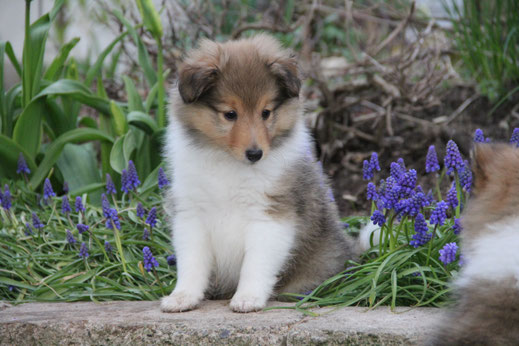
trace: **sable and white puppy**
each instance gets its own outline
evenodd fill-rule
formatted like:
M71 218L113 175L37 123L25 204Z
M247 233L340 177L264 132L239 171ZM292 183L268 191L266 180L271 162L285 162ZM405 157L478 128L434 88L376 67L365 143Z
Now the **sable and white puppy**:
M327 278L343 270L345 261L354 256L352 241L343 234L335 205L327 194L328 186L310 153L312 144L304 123L297 62L273 37L259 35L252 38L220 43L202 40L197 49L191 50L180 69L178 87L171 94L171 108L165 152L172 178L172 187L166 199L165 207L171 217L173 242L177 257L178 280L174 291L162 300L161 309L166 312L178 312L195 308L204 298L233 298L229 306L236 312L247 312L262 309L270 297L281 292L303 292L315 287Z
M463 228L462 235L463 254L465 263L454 286L458 301L456 305L442 322L431 344L436 345L519 345L519 149L506 144L480 144L475 148L474 157L475 162L473 166L475 177L474 195L468 203L462 219Z

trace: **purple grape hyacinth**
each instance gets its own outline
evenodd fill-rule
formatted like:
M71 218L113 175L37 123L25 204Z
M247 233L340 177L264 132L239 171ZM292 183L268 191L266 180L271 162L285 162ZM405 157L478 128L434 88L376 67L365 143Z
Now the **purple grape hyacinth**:
M145 214L145 210L142 204L142 203L139 202L136 208L136 213L137 217L142 218L143 218Z
M43 197L46 202L49 198L56 196L55 192L54 192L50 181L47 177L44 182L44 188Z
M459 202L457 196L457 191L455 183L453 183L447 194L447 203L454 209L458 206Z
M32 219L33 227L36 229L41 229L45 226L44 225L39 218L36 213L33 212L32 215Z
M363 175L363 179L366 180L370 180L374 177L374 173L370 164L368 160L364 160L363 163L363 170L362 168Z
M116 190L114 183L110 175L110 174L107 173L106 176L106 192L107 194L111 194L115 195L117 193Z
M153 268L154 267L158 267L159 265L158 261L154 258L152 253L150 249L147 246L143 248L143 264L146 271L150 272Z
M108 216L105 224L106 228L111 229L113 229L113 224L119 230L121 229L121 225L119 219L118 213L116 209L114 208L110 208L109 213L109 218Z
M463 190L469 193L471 192L471 191L473 180L472 172L468 163L468 161L465 161L465 165L464 167L459 173L460 184Z
M379 226L382 227L386 221L385 217L383 213L377 209L377 210L374 211L371 217L371 221L374 222L372 223Z
M30 224L28 223L26 223L25 226L24 234L27 236L28 236L32 234L33 234L32 228Z
M415 233L412 237L412 240L408 243L415 248L422 246L432 239L432 234L428 233L428 227L425 219L422 213L419 213L416 218L414 225Z
M6 210L10 210L10 209L12 206L11 198L11 194L9 188L10 187L6 184L5 184L3 193L2 194L1 203L2 207Z
M177 259L175 254L174 254L167 256L167 262L169 266L175 266L177 262Z
M488 143L490 142L490 138L485 138L484 134L482 130L478 128L478 129L475 130L473 141L476 143Z
M461 223L461 219L459 218L455 218L454 223L452 227L454 234L459 235L461 231L463 228Z
M82 242L79 253L79 257L83 257L81 258L86 259L88 257L89 257L88 249L85 243L86 242Z
M85 208L82 202L82 198L79 196L77 196L75 200L75 211L78 212L85 212L86 209Z
M376 170L377 171L381 171L381 169L379 163L378 155L376 152L372 152L369 163L373 172Z
M440 170L440 166L438 160L437 154L434 145L430 145L428 151L426 158L426 173L436 172L436 171Z
M76 225L77 230L78 228L79 234L81 234L89 230L89 226L84 224L79 223L79 224Z
M122 170L121 179L121 190L125 193L129 193L129 191L133 190L133 187L128 177L128 173L126 169L124 169Z
M457 244L455 242L451 242L451 243L444 244L446 245L440 250L439 251L439 255L440 253L439 260L445 265L446 265L455 261L455 259L458 248Z
M158 173L158 185L159 189L162 189L170 184L162 167L160 167Z
M150 239L150 234L148 229L146 228L144 228L142 239L146 241Z
M519 128L514 128L512 135L510 139L510 143L516 145L516 147L519 147Z
M109 218L111 214L110 210L111 208L110 204L107 198L106 194L103 193L101 196L102 206L103 215L105 218Z
M62 189L64 194L68 194L69 190L69 187L67 182L65 181L63 184L63 185Z
M22 153L20 152L17 164L17 169L16 173L19 174L30 174L31 172L27 165L26 161Z
M107 253L111 253L113 250L113 249L109 241L105 241L104 246L104 248Z
M149 225L150 225L150 228L156 227L155 226L157 222L156 217L156 207L154 207L149 211L148 216L145 222Z
M445 222L446 216L447 218L446 213L449 206L447 203L442 200L437 203L436 207L432 212L430 218L430 223L434 225L442 226Z
M378 194L377 194L375 185L371 182L369 182L367 186L367 199L369 200L376 201L378 197Z
M447 144L446 153L444 160L447 170L447 174L451 174L454 170L458 171L465 166L457 145L453 140L449 140Z
M132 160L129 160L128 165L128 178L129 184L133 186L133 188L137 188L141 183L138 177L137 171L135 166Z
M73 235L72 234L70 230L66 230L66 239L68 243L68 244L72 245L76 243L77 242Z
M65 195L62 196L61 210L64 215L68 215L72 210L68 200L68 197Z

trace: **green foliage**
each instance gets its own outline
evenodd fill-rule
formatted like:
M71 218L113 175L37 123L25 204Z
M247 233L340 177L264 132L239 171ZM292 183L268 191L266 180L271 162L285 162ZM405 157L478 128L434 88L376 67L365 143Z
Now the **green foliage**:
M116 201L121 225L121 230L107 229L101 208L87 202L85 213L72 211L68 216L61 212L61 198L54 197L47 205L20 180L16 184L12 183L10 189L13 195L13 206L10 210L0 209L0 260L2 264L0 271L0 299L13 302L46 301L69 301L144 300L155 300L174 289L175 272L168 267L166 256L170 254L170 242L169 233L159 210L159 221L153 229L151 240L143 240L144 227L150 228L145 223L145 218L138 218L135 211L137 202L141 200L147 212L155 205L160 211L161 197L157 192L156 175L151 192L146 199L132 192L131 196L124 195L123 199ZM160 266L149 272L144 271L142 264L143 257L142 250L144 246L149 246ZM36 213L45 226L40 230L32 229L33 234L26 234L27 230L26 223L31 224L32 213ZM83 197L83 201L90 200L90 193L75 191L68 198L74 209L74 194ZM78 256L81 242L87 245L89 256L85 259ZM90 225L90 230L80 235L75 226L79 223ZM66 230L70 230L77 242L69 245L66 238ZM105 241L109 242L113 249L110 253L105 250Z
M0 160L4 163L0 169L0 177L14 177L19 153L23 154L32 172L29 188L36 190L47 176L52 176L53 181L61 184L66 181L79 188L80 184L94 186L100 182L100 177L107 173L121 172L121 167L127 164L132 156L139 155L143 158L137 168L141 176L145 177L158 167L160 161L157 148L166 124L165 109L165 93L163 63L161 40L161 26L158 15L151 2L139 1L145 27L151 31L159 47L156 71L137 31L118 11L113 14L121 20L127 30L114 39L100 54L93 64L86 69L84 76L80 75L75 60L69 56L80 39L76 37L63 46L47 68L43 61L48 34L65 0L55 0L53 9L31 24L30 19L31 1L26 2L25 41L21 65L18 61L9 42L0 42L0 121L1 137ZM109 99L103 85L103 73L106 59L112 55L116 65L120 51L115 50L128 36L138 46L138 59L143 69L143 76L151 92L144 100L137 91L134 81L127 77L123 77L129 101L124 103ZM9 90L3 90L3 76L5 56L11 61L23 81ZM76 149L82 142L101 141L101 168L92 157L98 156L91 145ZM96 112L82 115L87 107ZM108 73L113 73L115 67L112 62ZM78 175L78 170L91 173ZM70 155L74 151L81 155ZM91 174L97 170L101 171L97 174ZM91 90L95 85L98 91ZM120 143L125 146L114 145Z
M454 41L457 47L466 68L471 76L478 82L480 92L494 102L506 95L509 90L519 82L519 2L514 0L476 1L470 0L464 0L461 8L456 1L452 1L452 7L446 6L450 12L454 29Z

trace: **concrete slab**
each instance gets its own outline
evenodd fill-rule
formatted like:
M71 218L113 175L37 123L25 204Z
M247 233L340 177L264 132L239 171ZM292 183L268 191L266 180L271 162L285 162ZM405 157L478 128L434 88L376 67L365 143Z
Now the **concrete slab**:
M232 313L228 307L228 301L206 301L199 309L179 314L160 313L158 302L109 302L97 304L89 302L69 303L31 303L8 307L0 311L0 345L23 345L43 344L70 345L104 344L119 345L172 344L224 344L229 345L266 344L297 345L301 344L404 345L420 344L439 317L440 310L432 308L409 309L399 308L395 313L384 307L369 311L364 308L316 309L317 317L308 316L293 310L272 310L246 314ZM291 306L286 303L271 302L270 306Z

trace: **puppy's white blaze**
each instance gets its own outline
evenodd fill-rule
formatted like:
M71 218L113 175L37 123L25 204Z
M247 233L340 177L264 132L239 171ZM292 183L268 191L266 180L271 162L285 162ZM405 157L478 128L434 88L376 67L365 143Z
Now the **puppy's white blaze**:
M239 285L231 307L238 311L248 311L258 309L264 306L272 291L276 278L294 243L294 220L274 220L266 211L271 202L267 195L275 191L280 178L297 160L305 156L311 142L300 115L291 136L254 165L239 161L227 153L191 144L188 136L175 117L171 115L167 133L166 156L172 178L172 193L175 206L173 226L173 240L178 259L178 282L172 297L178 292L192 292L196 299L203 299L200 295L207 288L210 272L216 271L220 286L235 287ZM167 305L168 298L164 298L163 307Z
M484 234L473 240L468 248L464 249L466 263L463 268L460 277L456 282L458 286L463 286L468 285L473 279L484 279L497 281L512 276L516 278L519 283L519 216L508 220L486 226L488 233Z

